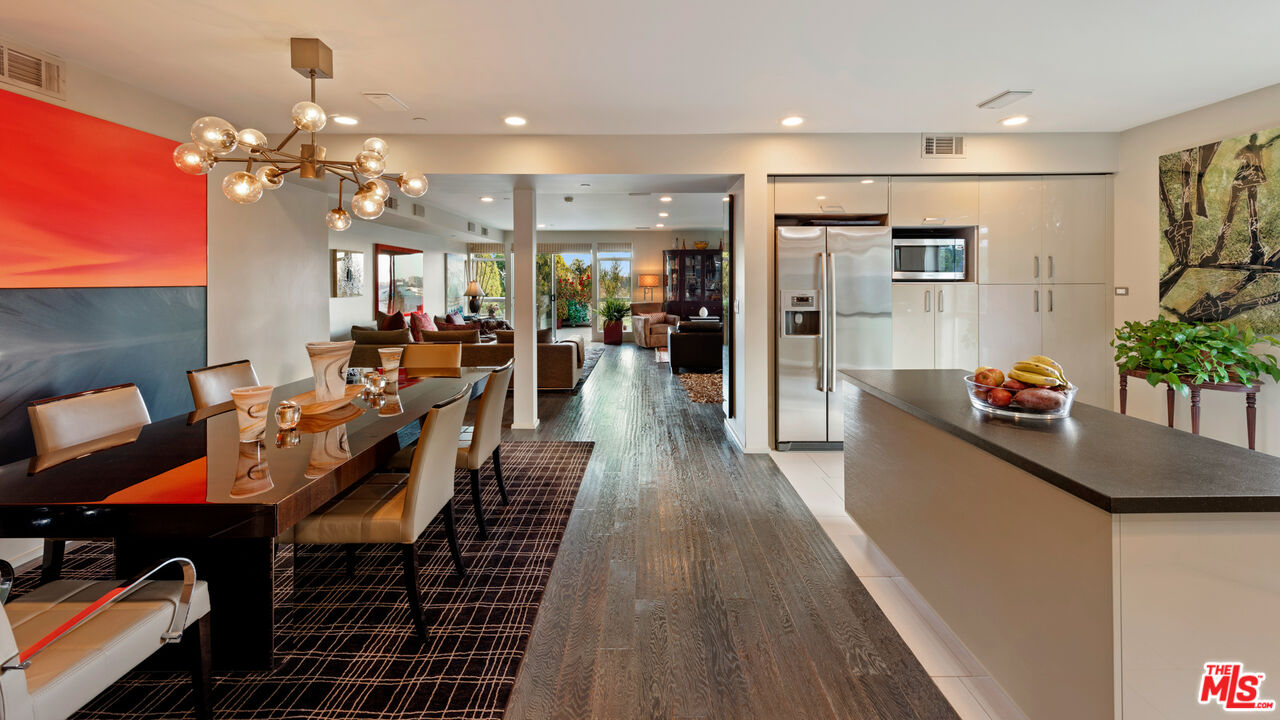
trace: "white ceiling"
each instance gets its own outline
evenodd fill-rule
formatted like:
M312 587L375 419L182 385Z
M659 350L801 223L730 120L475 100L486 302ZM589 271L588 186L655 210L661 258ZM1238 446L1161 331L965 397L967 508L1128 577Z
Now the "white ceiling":
M723 227L725 219L724 194L735 178L723 175L452 175L430 174L430 191L421 200L496 228L510 231L513 227L512 187L532 187L537 193L537 221L548 230L634 230L641 227L657 230L675 230ZM494 197L493 202L482 202L479 197ZM673 199L664 204L659 198L665 195ZM668 212L668 218L659 217L659 212ZM573 197L573 202L564 202L566 196Z
M1015 112L1032 115L1032 122L1015 131L1117 131L1280 81L1280 53L1274 48L1280 2L1265 0L1129 2L1085 0L1067 2L824 0L788 3L733 0L490 2L365 0L357 3L243 0L45 0L7 4L0 33L209 112L274 133L286 128L289 107L306 95L306 82L288 67L288 37L318 36L334 48L336 79L320 82L320 102L327 110L358 115L362 132L613 134L779 132L778 118L795 113L808 117L803 131L1001 131L996 121ZM1036 94L1006 110L980 111L974 104L1005 89L1032 89ZM382 113L360 96L361 91L390 91L410 105L407 113ZM507 129L501 118L515 112L529 117L524 129Z

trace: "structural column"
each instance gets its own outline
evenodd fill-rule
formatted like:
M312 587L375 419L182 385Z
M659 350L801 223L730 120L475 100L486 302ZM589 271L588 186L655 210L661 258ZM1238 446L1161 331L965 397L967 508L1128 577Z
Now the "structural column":
M517 188L513 192L514 230L512 247L511 290L512 323L515 327L513 429L533 429L538 426L537 405L537 380L536 333L538 328L536 286L536 194L534 190Z

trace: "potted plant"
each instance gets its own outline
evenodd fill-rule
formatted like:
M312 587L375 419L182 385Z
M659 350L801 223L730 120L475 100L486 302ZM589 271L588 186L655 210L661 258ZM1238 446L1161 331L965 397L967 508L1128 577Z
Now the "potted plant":
M605 344L617 345L622 343L623 321L630 312L630 302L620 298L607 298L599 304L598 312L603 320L603 328L604 340Z
M1118 367L1124 371L1146 371L1146 381L1153 387L1164 381L1184 395L1188 395L1188 384L1233 382L1248 386L1256 383L1264 374L1280 382L1280 368L1273 354L1256 355L1251 350L1258 342L1280 347L1280 341L1270 336L1257 336L1252 329L1241 330L1233 323L1188 324L1160 317L1150 322L1127 322L1115 331L1115 338L1112 342Z

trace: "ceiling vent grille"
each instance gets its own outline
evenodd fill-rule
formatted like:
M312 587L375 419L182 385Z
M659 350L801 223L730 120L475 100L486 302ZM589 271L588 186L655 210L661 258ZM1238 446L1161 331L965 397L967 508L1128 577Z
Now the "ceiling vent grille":
M61 99L65 98L64 89L65 69L64 62L53 56L17 48L4 41L0 41L0 81Z
M471 233L476 233L476 223L469 221L467 223L467 231Z
M480 230L480 234L485 237L489 237L489 228L487 227L481 227Z
M424 205L417 203L412 203L412 214L416 217L425 217L426 214Z
M399 198L391 196L386 199L386 207L394 211L399 210Z
M922 135L922 146L921 157L926 158L965 158L964 137L957 135L927 135Z

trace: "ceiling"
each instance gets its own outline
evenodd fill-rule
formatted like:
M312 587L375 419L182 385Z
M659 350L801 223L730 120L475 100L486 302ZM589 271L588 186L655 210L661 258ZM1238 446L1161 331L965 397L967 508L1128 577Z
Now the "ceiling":
M496 228L510 231L513 227L512 187L530 187L537 192L537 220L544 230L633 230L637 229L674 230L723 227L725 220L725 204L722 199L736 177L725 175L451 175L435 174L429 176L431 190L421 200ZM660 202L662 196L672 197L671 203ZM493 202L483 202L480 197L492 197ZM659 217L660 212L668 212L668 217ZM567 195L574 202L564 202Z
M319 36L335 50L335 79L320 82L319 101L327 110L359 116L358 132L433 133L630 134L783 132L777 121L790 113L805 116L804 132L921 131L1117 131L1272 84L1280 78L1280 55L1273 46L1280 10L1276 0L1125 2L1090 0L1068 2L820 0L792 3L697 0L489 2L366 0L357 4L272 0L110 0L46 0L7 5L1 34L238 123L271 132L283 130L292 104L306 95L306 82L289 68L288 37ZM1031 89L1035 94L1005 110L979 110L975 104L1005 89ZM391 92L408 104L409 112L379 111L359 94L363 91ZM1002 130L996 121L1016 112L1033 118L1018 130ZM510 113L528 117L527 127L511 130L501 120Z

